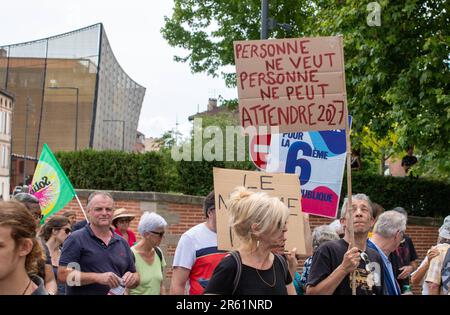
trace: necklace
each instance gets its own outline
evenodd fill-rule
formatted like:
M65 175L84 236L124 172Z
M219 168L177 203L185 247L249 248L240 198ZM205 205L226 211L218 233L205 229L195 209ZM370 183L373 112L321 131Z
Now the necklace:
M255 268L256 272L258 276L261 280L263 282L268 286L270 287L274 287L276 283L275 265L275 261L274 261L272 266L273 274L273 284L270 284L266 282L260 274L257 268Z
M23 292L22 295L25 295L26 291L27 291L31 284L31 278L30 278L27 286Z

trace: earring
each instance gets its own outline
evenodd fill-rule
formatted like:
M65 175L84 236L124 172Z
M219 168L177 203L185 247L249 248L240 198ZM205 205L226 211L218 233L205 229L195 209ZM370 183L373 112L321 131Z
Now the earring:
M259 245L260 241L258 240L257 239L256 246L258 249Z

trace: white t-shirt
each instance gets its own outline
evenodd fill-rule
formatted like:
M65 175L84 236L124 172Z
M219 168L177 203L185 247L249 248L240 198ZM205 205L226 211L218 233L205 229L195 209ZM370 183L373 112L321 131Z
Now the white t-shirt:
M175 253L173 263L173 267L183 267L191 270L189 278L190 280L190 294L202 294L205 287L217 265L226 253L218 250L217 247L217 234L209 229L204 222L191 228L182 235L178 243Z

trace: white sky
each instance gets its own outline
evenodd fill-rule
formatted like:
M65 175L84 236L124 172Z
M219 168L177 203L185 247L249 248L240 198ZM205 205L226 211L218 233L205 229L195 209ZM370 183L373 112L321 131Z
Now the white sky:
M164 21L163 17L172 15L173 0L74 0L70 1L52 0L15 0L1 2L0 9L0 46L45 38L101 22L104 26L115 56L122 67L133 80L147 88L140 116L138 129L148 137L156 137L175 127L177 116L179 124L178 129L187 135L191 125L186 118L197 112L198 104L200 112L206 110L208 98L222 96L226 98L238 97L236 90L226 88L221 78L212 79L204 74L191 74L188 64L173 62L174 54L185 55L181 50L170 47L162 37L160 31Z

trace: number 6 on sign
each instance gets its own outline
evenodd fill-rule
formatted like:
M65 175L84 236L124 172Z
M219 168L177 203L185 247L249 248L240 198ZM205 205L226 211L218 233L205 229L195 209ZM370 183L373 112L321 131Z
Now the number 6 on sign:
M295 173L296 167L300 167L300 175L299 177L301 186L305 185L309 181L311 174L311 163L307 160L302 158L298 159L298 152L302 151L303 155L311 157L312 155L312 149L310 145L305 142L299 141L293 143L290 147L287 155L285 171L287 173Z

